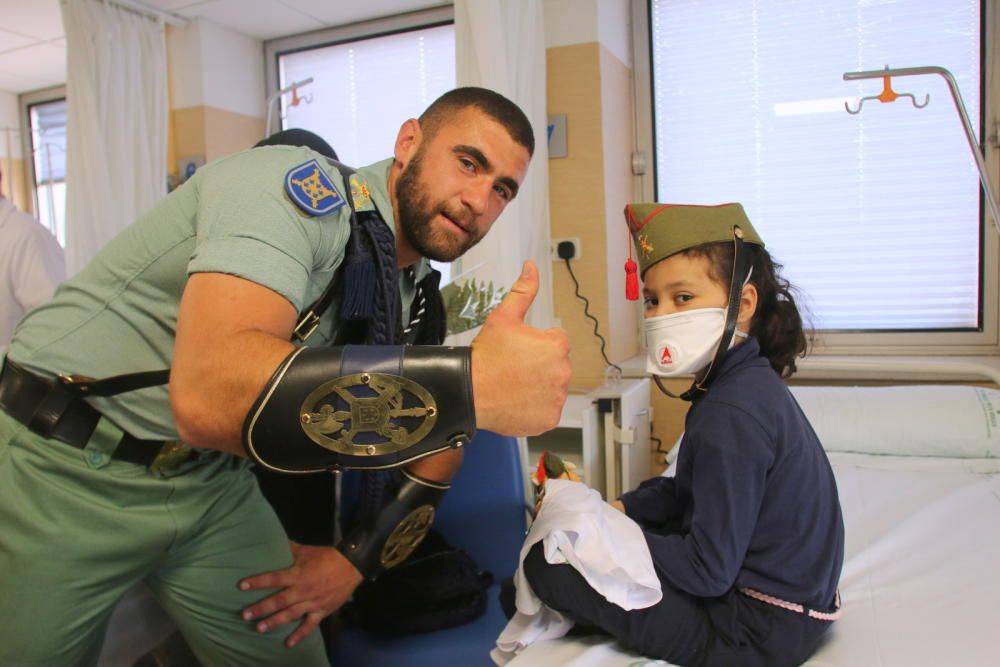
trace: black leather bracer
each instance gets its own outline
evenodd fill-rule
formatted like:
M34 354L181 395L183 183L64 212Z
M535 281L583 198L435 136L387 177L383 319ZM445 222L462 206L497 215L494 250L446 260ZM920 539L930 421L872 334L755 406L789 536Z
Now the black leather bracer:
M347 535L337 546L338 550L359 570L366 579L372 579L386 569L392 568L406 560L425 537L433 522L437 506L451 485L424 479L404 469L403 480L395 497L383 507L370 525L361 525Z
M445 449L464 446L476 432L469 348L432 346L361 346L298 348L281 363L250 410L243 427L243 445L250 458L270 471L285 473L310 473L326 470L392 468Z

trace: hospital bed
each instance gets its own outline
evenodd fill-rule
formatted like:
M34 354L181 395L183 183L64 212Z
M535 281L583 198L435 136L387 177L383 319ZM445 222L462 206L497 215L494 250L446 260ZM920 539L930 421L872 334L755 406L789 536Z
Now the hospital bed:
M846 530L846 552L840 587L844 612L806 667L965 667L1000 664L1000 390L974 386L939 384L878 387L798 386L791 388L824 444L837 479ZM534 643L508 664L512 667L635 667L667 664L629 653L606 636L569 637ZM884 368L899 377L936 375L945 379L978 375L980 381L1000 385L997 370L965 363L917 364L899 362ZM827 367L858 378L858 371L880 370L874 361Z

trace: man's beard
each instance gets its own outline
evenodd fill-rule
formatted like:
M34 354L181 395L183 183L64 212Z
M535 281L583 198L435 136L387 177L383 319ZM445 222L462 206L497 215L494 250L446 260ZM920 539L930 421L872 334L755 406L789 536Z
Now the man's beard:
M466 209L450 210L444 202L435 204L422 194L422 167L423 151L418 152L400 175L396 185L396 190L400 228L410 246L423 256L436 261L452 262L479 242L483 236L472 228L472 214ZM431 222L437 214L444 214L470 231L470 235L465 236L451 230L435 229Z

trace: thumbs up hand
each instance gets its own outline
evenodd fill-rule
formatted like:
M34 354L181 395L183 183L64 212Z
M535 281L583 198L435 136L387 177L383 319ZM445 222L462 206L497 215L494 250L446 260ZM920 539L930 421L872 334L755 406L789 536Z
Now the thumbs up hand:
M557 427L567 394L571 374L568 335L563 329L540 330L524 323L524 318L538 291L539 279L536 266L528 260L524 265L521 275L504 299L488 316L480 332L472 342L472 377L477 426L505 435L516 436L535 435Z

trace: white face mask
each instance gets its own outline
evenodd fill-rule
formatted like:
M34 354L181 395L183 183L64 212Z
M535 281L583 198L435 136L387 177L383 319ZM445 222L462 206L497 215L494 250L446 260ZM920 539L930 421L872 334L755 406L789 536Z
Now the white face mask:
M707 366L712 360L721 340L725 328L726 308L704 308L644 319L644 328L647 351L647 373L668 377L696 374ZM747 334L736 331L730 346L734 345L737 337L747 338Z

